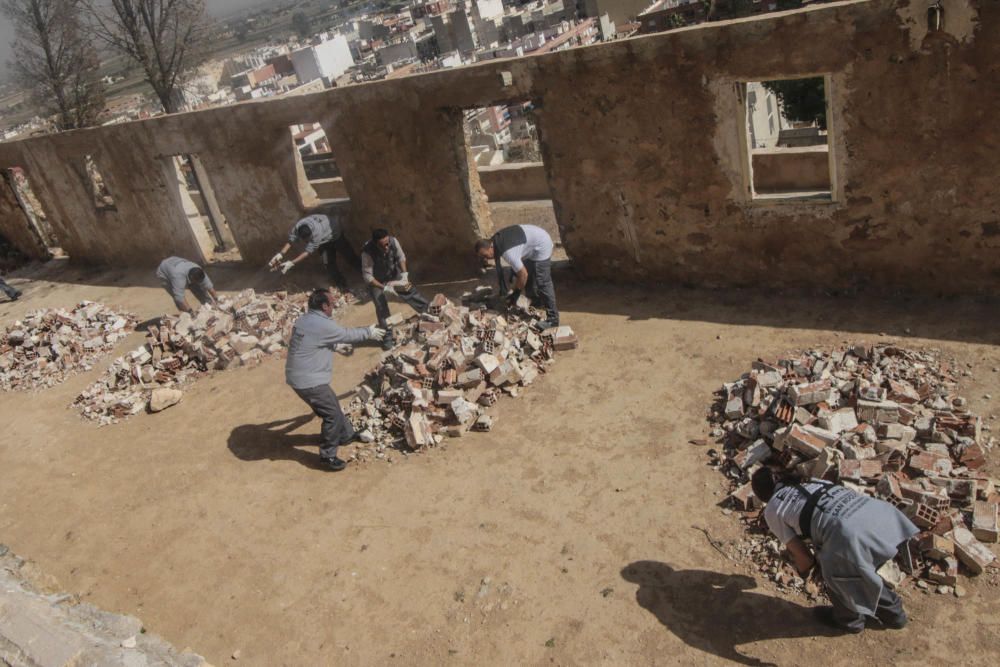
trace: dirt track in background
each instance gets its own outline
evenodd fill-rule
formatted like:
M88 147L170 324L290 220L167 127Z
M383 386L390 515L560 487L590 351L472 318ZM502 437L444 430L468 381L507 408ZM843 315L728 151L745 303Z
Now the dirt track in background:
M816 298L674 289L648 291L577 283L555 275L563 318L580 334L581 349L559 355L553 370L518 398L500 402L494 431L450 441L438 449L389 464L380 461L333 474L315 469L317 423L283 382L281 359L199 380L176 408L102 429L83 422L66 406L109 362L43 393L0 395L0 451L0 540L58 580L58 586L106 609L139 615L151 630L222 665L239 649L241 665L397 664L714 664L728 659L746 664L864 664L993 663L1000 647L1000 605L996 570L970 582L966 599L907 592L905 600L914 622L904 631L829 638L811 619L804 600L779 596L764 580L714 551L697 525L724 541L741 534L735 518L722 515L723 479L706 466L704 448L687 443L706 434L705 415L715 389L755 359L799 348L890 338L915 346L935 346L976 368L963 387L973 411L1000 415L999 310L987 303ZM169 301L147 274L83 272L52 263L34 271L22 302L0 305L0 325L37 306L68 306L84 297L126 307L144 319L161 314ZM335 361L335 390L346 393L379 356L367 347ZM278 287L273 275L218 268L211 272L220 289ZM370 303L349 308L343 322L365 326L374 319Z

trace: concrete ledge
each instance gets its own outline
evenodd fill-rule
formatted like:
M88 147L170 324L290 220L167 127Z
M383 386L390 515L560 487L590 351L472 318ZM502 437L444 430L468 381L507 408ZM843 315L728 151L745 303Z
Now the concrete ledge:
M828 146L811 146L807 147L759 149L752 153L754 188L757 193L796 191L830 190L829 155Z
M552 197L543 163L538 162L516 163L487 167L480 167L478 171L481 184L491 202L502 201L525 201L549 199Z

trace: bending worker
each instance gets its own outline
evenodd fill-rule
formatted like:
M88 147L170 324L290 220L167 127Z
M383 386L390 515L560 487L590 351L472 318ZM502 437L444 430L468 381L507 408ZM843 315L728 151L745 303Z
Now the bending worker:
M343 328L331 318L336 296L327 289L317 289L308 298L308 312L295 321L289 343L285 370L286 382L295 392L322 419L320 456L325 466L332 471L342 471L347 464L336 456L339 446L362 439L342 411L336 395L331 386L334 348L339 344L353 344L368 340L381 341L386 332L375 325L361 328Z
M202 268L193 262L180 257L173 256L167 258L160 263L156 273L162 285L171 296L177 308L182 312L193 312L185 297L185 290L189 288L201 304L213 303L218 299L213 284Z
M798 571L804 578L817 562L834 606L818 608L817 613L823 622L846 632L861 633L870 617L877 618L885 628L904 628L908 621L900 598L876 572L881 566L896 555L899 547L920 531L899 510L884 501L854 492L846 487L819 480L800 481L792 477L780 477L766 465L755 472L751 480L753 493L766 504L764 515L769 528L788 549ZM810 538L816 551L815 558L802 538Z
M319 250L330 279L334 285L344 292L348 291L348 285L337 264L336 253L341 253L355 268L360 264L359 260L353 249L343 235L342 226L339 218L332 218L324 214L313 214L296 221L289 234L288 241L276 255L269 261L269 267L279 270L285 274L315 251ZM285 256L296 242L304 244L304 250L293 259L286 261Z
M398 240L385 229L379 228L372 231L372 238L364 245L361 255L362 275L367 285L374 304L379 327L385 329L389 332L382 342L383 349L390 349L393 344L393 335L386 322L390 312L386 295L395 294L414 309L418 313L423 313L429 305L428 300L409 282L406 257Z
M533 303L538 303L546 310L547 320L538 324L543 329L559 326L559 318L554 287L551 276L551 260L554 242L546 231L534 225L515 225L500 230L490 239L480 239L474 247L481 260L494 260L500 291L512 305L524 290ZM506 275L501 265L501 258L507 262L513 271L513 284L508 288Z

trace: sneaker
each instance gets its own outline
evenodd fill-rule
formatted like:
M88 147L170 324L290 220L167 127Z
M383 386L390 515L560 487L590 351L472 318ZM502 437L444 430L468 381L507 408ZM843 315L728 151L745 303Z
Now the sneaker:
M324 463L327 469L330 471L336 472L341 471L346 468L346 462L338 457L335 457L331 459L324 459Z
M891 629L902 629L906 627L908 623L908 618L905 613L898 615L892 615L888 613L883 609L878 609L876 612L876 617L881 623L883 627Z
M15 291L15 292L11 297L11 301L16 301L22 296L22 292L20 291Z
M535 325L539 331L545 331L551 328L558 327L558 323L555 324L548 320L538 321Z
M859 634L864 630L864 626L858 627L846 625L837 620L834 615L834 611L832 606L815 607L813 612L817 620L826 625L851 634Z
M385 351L389 351L394 347L395 343L394 338L387 336L381 341L381 349Z

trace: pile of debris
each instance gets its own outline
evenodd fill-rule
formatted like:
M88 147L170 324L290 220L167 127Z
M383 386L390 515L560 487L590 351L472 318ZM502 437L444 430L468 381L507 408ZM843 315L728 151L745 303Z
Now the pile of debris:
M354 460L391 459L391 449L407 453L439 444L445 436L460 437L468 430L489 431L495 419L487 412L503 395L515 397L551 365L555 352L577 348L578 341L570 327L562 326L540 331L536 325L545 318L543 312L533 308L524 296L503 315L481 303L491 297L492 290L484 287L463 296L462 307L438 293L425 313L405 320L398 314L389 319L398 343L356 389L347 413L367 443L355 447Z
M175 387L209 371L259 363L264 357L278 352L285 348L294 320L305 311L307 295L281 292L259 296L251 288L213 304L202 305L195 314L183 313L178 316L164 316L158 325L149 326L145 343L135 350L115 360L106 373L77 397L73 403L83 416L106 425L148 409L157 412L177 403L183 394ZM344 304L342 296L338 308Z
M60 383L73 372L90 369L93 364L133 330L136 322L134 316L117 312L99 303L84 301L70 311L59 309L45 309L34 311L7 328L0 342L0 389L7 391L50 387Z
M997 558L985 544L998 542L998 482L981 471L995 443L982 419L967 409L967 400L957 394L956 364L941 361L936 351L919 352L888 344L874 346L854 345L830 353L811 351L791 359L753 362L752 369L735 382L725 384L712 417L717 424L712 433L724 443L724 452L709 451L714 465L728 476L732 485L731 507L740 511L752 536L737 551L752 560L780 586L803 590L809 586L781 559L781 545L769 534L748 480L760 465L778 466L804 477L826 479L892 503L923 531L879 572L896 588L909 577L925 590L931 582L942 592L953 592L960 572L977 576Z

